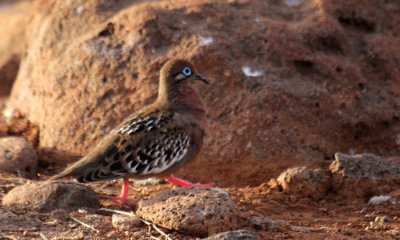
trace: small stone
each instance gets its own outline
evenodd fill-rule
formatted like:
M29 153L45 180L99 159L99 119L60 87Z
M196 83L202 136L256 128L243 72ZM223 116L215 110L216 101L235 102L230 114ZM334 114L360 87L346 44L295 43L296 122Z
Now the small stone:
M183 232L205 236L233 229L236 227L237 221L235 209L228 193L220 189L214 188L178 188L180 189L171 190L145 200L141 200L138 204L138 208L136 212L137 216L144 219L152 222L167 229L171 229Z
M353 232L348 230L343 230L343 235L348 236L352 236L353 234Z
M83 209L78 209L78 212L82 214L86 214L89 212L87 210Z
M271 232L284 231L290 229L290 224L282 220L274 220L270 218L262 216L252 216L249 221L251 226L255 229L258 230L273 231Z
M324 213L328 213L328 209L326 208L318 208L319 211Z
M390 222L390 218L387 216L377 216L374 221L374 222L379 223L385 223Z
M365 207L362 209L361 209L360 213L363 214L364 214L369 210Z
M203 239L206 240L229 240L233 239L242 240L259 240L261 239L259 236L252 232L245 230L237 230L235 231L230 231L217 234Z
M36 178L37 164L37 156L32 144L22 137L2 137L0 140L0 171L9 172L16 174L23 177L32 179Z
M278 183L282 188L284 192L291 194L308 197L313 199L318 200L324 197L328 189L329 185L329 179L323 170L319 169L312 169L305 167L293 167L295 168L290 168L281 173L277 180Z
M368 204L377 205L392 204L396 204L397 201L390 196L387 196L381 195L379 196L375 196L371 198L368 202Z
M112 217L112 223L113 227L123 230L128 230L136 227L140 227L142 224L141 219L136 216L127 216L119 214L113 214Z
M35 183L30 183L16 187L7 193L2 200L2 205L6 207L27 208L34 209L38 211L49 211L57 209L75 210L81 208L99 208L99 201L94 191L88 187L80 184L74 183L50 182L33 182Z
M136 179L133 183L136 188L136 186L140 186L153 185L160 184L160 182L163 181L158 178L146 178L148 179L137 180Z

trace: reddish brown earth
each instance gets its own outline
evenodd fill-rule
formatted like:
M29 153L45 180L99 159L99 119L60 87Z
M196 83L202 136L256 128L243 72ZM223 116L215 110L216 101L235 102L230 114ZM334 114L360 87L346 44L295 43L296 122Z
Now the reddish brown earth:
M245 229L253 231L263 239L361 239L365 240L384 239L397 239L400 235L400 212L399 205L369 205L361 200L350 200L331 195L319 201L287 194L271 189L265 185L257 187L223 188L231 195L239 215L238 229ZM97 211L86 213L75 211L70 213L60 210L48 213L39 213L34 211L10 210L22 219L9 223L4 217L2 221L0 236L6 239L30 239L35 238L40 239L40 232L49 239L55 237L73 239L149 239L160 236L154 229L150 229L145 225L124 231L113 228L111 224L111 216L108 212ZM114 183L102 184L104 183L89 184L96 189L102 200L103 207L130 211L130 209L108 201L108 197L118 192L119 184ZM134 198L147 198L158 193L173 188L169 185L164 184L160 185L135 187L130 197ZM251 225L248 220L255 216L271 218L275 221L282 220L288 225L278 225L263 229L261 225ZM16 185L23 183L11 178L0 180L0 197ZM198 236L165 230L172 239L195 239ZM96 228L98 233L75 222L69 216L74 217ZM390 221L382 223L375 222L375 218L380 216L387 216ZM0 207L0 212L5 218L4 209Z
M367 205L368 198L346 198L328 189L327 195L318 200L280 192L278 187L270 188L266 183L288 167L311 166L327 170L335 152L370 153L386 156L400 156L400 36L400 4L395 0L319 0L289 1L237 0L135 1L131 0L109 1L94 0L64 1L35 0L31 1L0 1L0 107L8 118L0 118L0 136L11 135L23 136L33 143L39 155L41 178L45 178L84 154L123 117L155 99L159 69L166 59L174 56L191 59L202 73L213 80L211 87L197 86L209 109L210 135L200 156L178 174L194 181L212 181L230 193L241 218L240 227L254 231L265 239L399 239L400 215L399 205ZM96 226L98 233L66 218L67 213L41 213L13 210L16 215L33 222L0 232L0 238L19 239L40 238L40 232L50 239L54 237L135 238L134 231L126 232L112 229L110 215L97 212L97 220L76 211L69 214ZM253 215L287 221L290 226L267 229L249 224L249 220ZM168 185L138 187L132 195L146 197L172 187ZM0 180L0 197L22 181L4 175ZM143 225L138 231L147 239L158 234ZM380 224L374 222L375 217L386 215L391 221ZM178 239L190 239L196 236L169 232ZM113 183L103 189L117 193L118 187ZM91 185L105 197L100 183ZM104 200L102 205L125 209ZM4 208L0 206L0 216L6 216Z

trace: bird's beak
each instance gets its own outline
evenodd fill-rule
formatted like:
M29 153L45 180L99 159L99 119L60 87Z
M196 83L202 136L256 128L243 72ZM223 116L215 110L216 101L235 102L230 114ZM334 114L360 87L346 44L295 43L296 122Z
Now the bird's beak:
M211 83L209 81L209 80L199 74L196 74L195 79L198 80L199 80L207 84Z

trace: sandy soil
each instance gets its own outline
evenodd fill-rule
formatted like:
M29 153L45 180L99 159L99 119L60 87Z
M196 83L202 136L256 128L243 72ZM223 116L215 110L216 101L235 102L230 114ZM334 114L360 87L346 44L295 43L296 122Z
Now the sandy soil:
M240 221L239 228L254 231L263 239L399 239L400 233L400 210L398 205L370 205L362 200L351 200L343 199L333 194L320 201L316 201L286 194L270 188L266 183L257 187L231 188L224 188L231 196L238 212ZM120 239L164 239L155 229L144 224L140 227L127 231L123 231L112 227L110 213L101 210L93 211L77 211L68 213L62 210L54 211L50 213L40 213L29 210L19 210L7 209L18 216L10 220L4 212L4 208L0 207L0 211L4 217L0 220L0 238L5 239ZM111 182L90 184L98 193L104 208L126 211L131 211L131 208L109 201L108 197L119 192L119 182L113 181ZM132 188L130 197L134 199L147 198L152 195L175 187L168 184L158 184L156 185L136 186ZM25 180L4 176L0 180L0 197L15 186L24 183ZM255 216L268 218L272 221L284 220L283 224L275 221L275 226L270 224L267 228L261 225L253 224L248 220ZM164 230L172 239L195 239L199 236L193 236L189 234ZM376 218L382 216L387 216L387 222L380 223ZM72 217L86 223L94 229L85 226L72 219Z

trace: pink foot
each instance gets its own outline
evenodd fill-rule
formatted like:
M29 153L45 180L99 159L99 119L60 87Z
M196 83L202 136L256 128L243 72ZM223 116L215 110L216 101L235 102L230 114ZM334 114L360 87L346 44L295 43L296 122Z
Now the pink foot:
M165 180L170 183L173 184L186 187L212 187L215 185L212 183L205 184L197 183L192 183L182 179L171 176L165 179Z
M112 197L111 200L114 201L120 201L122 204L130 206L136 206L137 202L136 201L132 201L128 200L129 184L129 180L128 178L124 178L123 180L123 184L121 192L122 193L118 196Z

